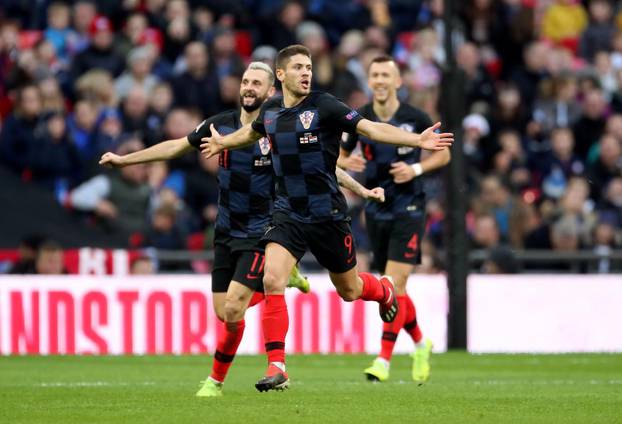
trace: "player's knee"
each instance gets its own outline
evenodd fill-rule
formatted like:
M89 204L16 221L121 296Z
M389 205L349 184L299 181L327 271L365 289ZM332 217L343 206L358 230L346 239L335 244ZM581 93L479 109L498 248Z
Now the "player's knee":
M350 302L356 300L360 297L360 294L358 290L357 291L355 287L338 287L337 291L340 297L345 301Z
M287 282L281 278L274 272L270 270L265 270L263 280L264 285L264 289L267 293L275 291L279 291L284 288Z
M244 313L244 307L241 301L237 300L232 300L228 299L225 303L224 309L224 313L226 321L238 321Z

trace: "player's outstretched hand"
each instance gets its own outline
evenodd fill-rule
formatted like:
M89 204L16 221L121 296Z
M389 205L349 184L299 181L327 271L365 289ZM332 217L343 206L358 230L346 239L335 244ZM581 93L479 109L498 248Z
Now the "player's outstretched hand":
M420 146L422 149L434 151L442 150L446 148L451 146L454 140L454 133L440 133L434 132L440 128L441 124L440 122L436 122L433 126L428 128L421 133Z
M209 158L219 153L223 149L221 141L224 137L220 135L213 124L210 124L211 136L202 138L201 141L205 142L200 145L201 152L205 158Z
M389 172L393 177L395 183L400 184L405 183L411 180L415 177L415 172L411 166L402 161L391 164L391 169Z
M342 156L339 160L339 166L349 171L357 172L361 172L365 171L366 161L361 154L352 154L346 158Z
M117 168L125 166L123 162L123 157L119 155L115 154L111 152L107 152L102 155L100 159L99 164L110 168Z
M380 187L377 187L367 191L366 199L380 203L383 203L385 200L385 196L384 189Z

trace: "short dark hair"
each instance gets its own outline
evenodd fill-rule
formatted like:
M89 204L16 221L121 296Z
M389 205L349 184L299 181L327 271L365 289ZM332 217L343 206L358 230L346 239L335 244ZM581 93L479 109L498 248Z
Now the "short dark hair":
M294 44L296 45L291 45L284 48L279 51L276 58L275 69L284 69L292 56L299 54L309 57L311 60L311 54L309 50L306 46L299 44Z
M385 54L384 54L374 58L370 63L368 70L368 72L372 64L377 63L395 62L397 66L397 64L395 60L392 56Z

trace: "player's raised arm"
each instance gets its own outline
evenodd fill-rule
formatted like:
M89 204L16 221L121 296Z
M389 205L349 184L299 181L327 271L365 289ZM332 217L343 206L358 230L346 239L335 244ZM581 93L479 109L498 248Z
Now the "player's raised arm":
M124 155L120 155L110 152L104 153L101 157L99 164L105 166L115 168L123 167L136 164L165 160L169 160L180 156L192 150L192 146L188 140L188 136L176 139L167 140L144 149Z
M380 122L375 122L365 119L361 119L358 123L356 129L358 133L367 137L375 141L387 144L401 145L413 147L418 147L427 150L435 151L442 150L452 145L453 141L453 133L436 133L435 131L440 128L440 121L425 130L420 134L412 133L401 129L389 124Z
M246 147L253 144L263 136L262 134L254 130L251 124L247 124L232 133L225 136L219 134L215 127L212 125L210 126L211 136L202 138L203 144L201 144L201 153L207 158L214 156L224 149L238 149Z
M371 190L366 188L359 183L346 172L342 168L337 167L335 173L339 185L348 189L365 199L374 201L382 203L385 200L384 189L380 187L377 187Z

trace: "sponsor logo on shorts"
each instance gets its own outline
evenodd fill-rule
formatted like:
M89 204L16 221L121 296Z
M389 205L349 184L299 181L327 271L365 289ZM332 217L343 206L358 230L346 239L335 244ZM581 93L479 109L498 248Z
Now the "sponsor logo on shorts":
M246 273L246 279L251 280L255 280L259 278L259 275L253 274L248 273L247 275Z

